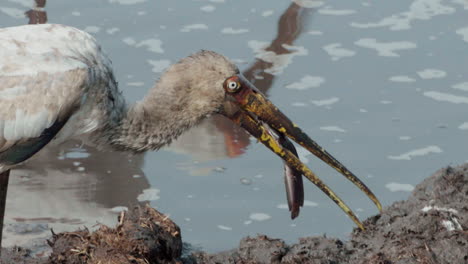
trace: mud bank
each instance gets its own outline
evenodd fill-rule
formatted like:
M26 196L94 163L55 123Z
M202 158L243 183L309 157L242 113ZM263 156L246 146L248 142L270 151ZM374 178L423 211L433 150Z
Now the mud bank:
M34 258L29 255L27 250L16 248L4 250L2 254L2 263L169 263L355 263L428 263L468 263L468 164L457 167L449 167L440 170L417 186L408 200L396 202L385 209L382 214L368 218L365 222L366 231L354 230L349 241L323 237L313 237L301 238L298 244L288 245L283 240L260 236L242 239L238 248L216 254L209 254L202 252L189 252L182 255L182 243L179 228L168 218L151 208L137 208L120 218L116 228L102 226L98 231L91 233L86 230L52 235L50 242L52 253L49 258Z

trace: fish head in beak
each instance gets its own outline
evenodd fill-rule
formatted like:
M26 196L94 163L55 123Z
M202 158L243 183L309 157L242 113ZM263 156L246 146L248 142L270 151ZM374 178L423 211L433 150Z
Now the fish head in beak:
M375 196L362 181L314 141L286 116L253 85L244 77L240 73L226 79L223 85L226 93L226 102L221 113L242 127L277 155L281 157L285 163L286 168L289 168L293 175L302 174L319 188L330 198L362 229L364 229L363 225L347 205L326 185L304 164L298 158L294 148L288 138L294 141L306 149L339 172L359 188L375 203L379 210L381 210L381 204Z

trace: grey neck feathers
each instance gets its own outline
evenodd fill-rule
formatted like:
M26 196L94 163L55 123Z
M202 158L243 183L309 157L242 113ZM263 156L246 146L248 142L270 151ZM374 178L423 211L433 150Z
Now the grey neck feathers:
M170 108L164 100L150 104L146 103L150 100L146 97L143 101L139 102L130 108L113 133L114 135L111 139L111 146L118 150L122 150L136 152L141 152L149 150L156 150L165 145L169 144L182 133L199 122L202 116L185 115L183 111L179 111Z
M225 94L223 88L223 82L227 78L239 72L237 67L222 55L209 51L200 51L169 67L157 83L149 92L144 99L129 109L122 117L111 133L110 144L118 149L139 152L158 149L172 141L189 128L197 124L200 120L217 111L224 101Z

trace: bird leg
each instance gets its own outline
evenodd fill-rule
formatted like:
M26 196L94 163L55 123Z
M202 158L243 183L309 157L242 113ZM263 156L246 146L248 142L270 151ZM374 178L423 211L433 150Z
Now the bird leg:
M1 173L0 174L0 257L1 255L2 235L4 216L6 204L6 201L8 185L10 170L8 170Z

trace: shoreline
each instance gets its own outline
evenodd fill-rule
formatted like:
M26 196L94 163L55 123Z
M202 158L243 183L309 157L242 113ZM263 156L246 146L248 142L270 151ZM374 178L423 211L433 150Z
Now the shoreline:
M448 167L441 169L417 185L407 200L396 202L385 208L381 214L370 217L364 220L365 232L355 228L347 241L321 236L300 238L298 243L288 245L282 240L260 235L256 237L246 237L241 240L238 248L214 254L202 252L194 252L184 248L179 227L163 214L150 207L138 207L127 213L120 215L116 227L101 226L97 231L80 230L54 234L48 242L52 249L52 254L48 257L32 257L27 249L17 248L2 249L2 263L34 264L55 263L238 263L417 263L468 263L468 163L455 167Z

